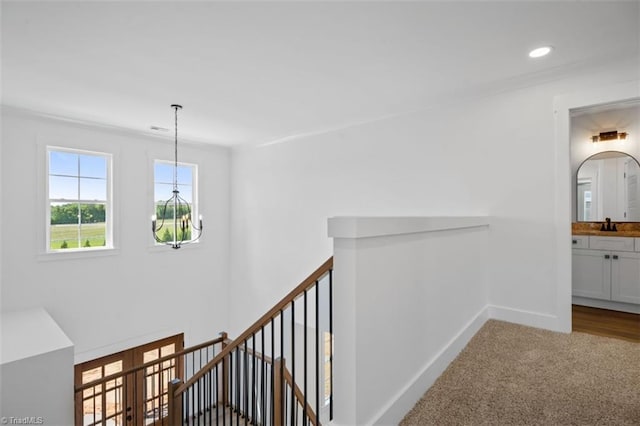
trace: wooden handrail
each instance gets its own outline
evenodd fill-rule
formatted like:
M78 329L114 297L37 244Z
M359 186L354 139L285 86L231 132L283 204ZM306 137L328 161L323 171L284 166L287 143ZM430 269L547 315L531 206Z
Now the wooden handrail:
M185 355L203 348L220 343L229 342L228 337L226 332L222 332L220 337L182 350L178 352L159 358L121 372L115 373L97 380L80 385L75 387L74 393L80 392L86 389L94 387L127 375L132 374L156 364L171 360L180 356Z
M176 389L174 396L184 392L187 388L194 384L210 370L218 364L228 355L234 350L241 345L244 341L264 327L269 321L294 300L300 296L304 291L318 281L333 268L333 256L326 261L301 283L289 293L279 302L230 344L228 345L201 369L182 385Z

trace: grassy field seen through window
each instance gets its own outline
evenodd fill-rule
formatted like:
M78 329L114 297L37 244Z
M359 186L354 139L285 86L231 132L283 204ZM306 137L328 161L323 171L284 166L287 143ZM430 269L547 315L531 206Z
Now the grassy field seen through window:
M101 247L106 245L106 227L104 222L99 223L89 223L80 225L76 224L50 225L50 250L68 249L83 247Z

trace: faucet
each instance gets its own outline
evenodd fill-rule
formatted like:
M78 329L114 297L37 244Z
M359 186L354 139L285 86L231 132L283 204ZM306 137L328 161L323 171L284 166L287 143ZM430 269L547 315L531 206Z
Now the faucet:
M604 223L603 223L600 230L603 231L607 231L616 232L617 230L616 224L613 224L613 228L611 225L611 218L607 217L608 218L605 218L606 223L606 227Z

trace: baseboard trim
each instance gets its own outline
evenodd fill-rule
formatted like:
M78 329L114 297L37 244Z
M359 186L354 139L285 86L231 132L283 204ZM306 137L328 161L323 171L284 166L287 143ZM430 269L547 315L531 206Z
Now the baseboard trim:
M527 326L561 332L566 332L564 327L560 323L558 316L550 314L523 310L494 305L488 305L489 318Z
M627 303L603 300L593 299L574 296L573 295L572 300L573 304L597 308L604 309L640 314L640 305L633 304Z
M489 318L489 307L487 306L482 309L449 341L447 345L432 358L427 363L420 372L379 411L367 424L384 425L397 425L419 400L427 389L431 387L436 380L463 349Z

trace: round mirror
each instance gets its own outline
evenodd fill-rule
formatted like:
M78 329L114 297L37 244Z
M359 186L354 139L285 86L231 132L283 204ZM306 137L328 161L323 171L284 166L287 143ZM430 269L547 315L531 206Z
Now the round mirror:
M635 158L625 153L616 151L606 151L594 155L586 159L579 167L577 173L576 191L577 197L577 222L599 222L609 218L615 222L640 222L640 165Z

